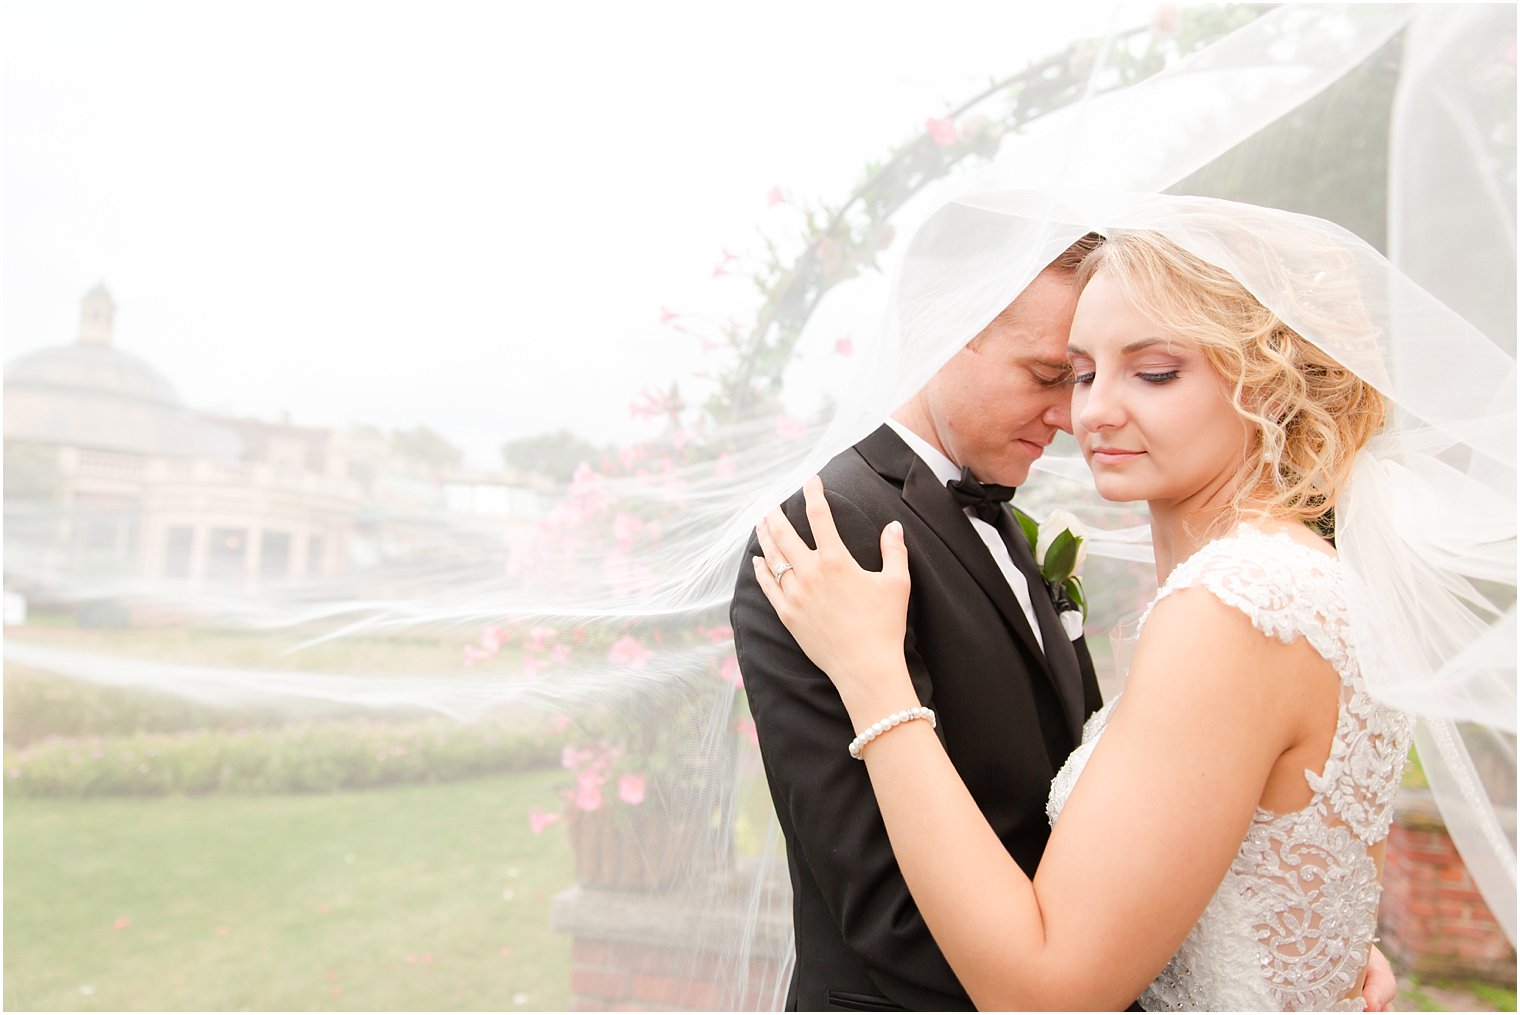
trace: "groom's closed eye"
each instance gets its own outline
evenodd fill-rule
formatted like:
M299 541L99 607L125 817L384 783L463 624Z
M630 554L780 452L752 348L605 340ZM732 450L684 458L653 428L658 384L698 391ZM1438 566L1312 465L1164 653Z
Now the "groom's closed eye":
M1069 384L1072 379L1072 372L1069 365L1043 364L1039 366L1030 367L1030 373L1038 383L1045 387L1059 387Z

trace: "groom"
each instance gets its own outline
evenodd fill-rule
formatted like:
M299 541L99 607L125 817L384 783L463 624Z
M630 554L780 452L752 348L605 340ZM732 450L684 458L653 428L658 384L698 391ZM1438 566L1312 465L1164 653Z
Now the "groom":
M820 472L840 534L863 567L880 569L880 530L894 518L903 524L913 578L905 648L919 700L937 712L939 736L972 795L1011 854L1032 878L1049 835L1045 804L1051 780L1080 738L1081 723L1102 703L1085 641L1066 636L1028 545L998 492L979 485L1018 486L1058 431L1070 432L1069 377L1065 347L1077 299L1073 272L1100 239L1091 233L1063 253L882 427L832 461ZM797 646L760 591L748 559L742 562L731 611L735 642L775 808L785 835L793 892L797 960L787 1000L787 1010L973 1010L972 1004L925 927L895 861L864 766L845 750L855 733L832 685ZM789 520L811 541L801 493L783 505ZM761 552L753 539L747 557Z

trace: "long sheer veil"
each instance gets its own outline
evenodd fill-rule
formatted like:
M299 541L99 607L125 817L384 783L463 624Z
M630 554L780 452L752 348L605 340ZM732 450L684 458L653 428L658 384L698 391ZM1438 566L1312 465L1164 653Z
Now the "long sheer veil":
M1515 9L1509 5L1311 5L1160 8L1150 21L1077 42L992 84L877 162L850 195L819 195L761 261L754 302L668 313L667 325L712 351L697 371L638 394L633 411L659 433L589 454L560 484L515 480L516 523L408 502L423 473L367 476L395 496L364 508L347 566L259 589L110 564L103 539L130 514L119 499L78 497L80 470L170 497L258 467L203 448L157 464L64 447L11 421L49 381L19 363L7 373L6 590L65 606L91 631L86 639L12 626L5 647L8 712L114 708L153 716L109 737L75 714L70 728L7 729L7 795L14 800L113 795L207 801L230 795L341 793L416 783L440 796L451 781L527 772L535 782L476 848L500 868L456 898L415 899L398 880L347 883L333 893L393 893L395 921L425 925L494 905L536 906L521 939L490 944L500 996L452 998L457 1007L779 1008L792 961L785 858L764 787L727 626L727 603L752 523L832 456L877 426L1074 239L1090 229L1153 228L1236 274L1264 303L1391 396L1396 423L1360 461L1350 501L1338 513L1343 551L1378 596L1359 629L1379 695L1423 716L1418 753L1468 867L1512 941L1515 921L1514 771ZM1072 448L1058 444L1020 498L1030 508L1074 506L1094 528L1089 634L1099 637L1152 592L1141 512L1098 501ZM342 869L363 859L331 829L300 844ZM105 834L76 848L101 866L119 862ZM400 943L393 959L415 972L437 956ZM406 992L356 994L373 1007L412 1006ZM410 797L398 824L438 819ZM198 912L191 887L162 912ZM157 421L190 437L199 424L179 416ZM250 1007L280 1007L285 995L249 997ZM311 543L300 554L330 559L337 548ZM344 451L362 466L367 445L356 439ZM329 992L309 1005L350 1003Z

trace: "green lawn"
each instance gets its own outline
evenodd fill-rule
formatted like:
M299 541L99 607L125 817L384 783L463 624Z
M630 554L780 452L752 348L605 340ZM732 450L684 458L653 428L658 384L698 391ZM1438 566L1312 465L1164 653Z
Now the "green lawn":
M571 857L560 828L532 837L525 816L534 805L552 806L563 773L549 770L442 785L410 786L338 795L5 801L5 1005L10 1010L365 1009L562 1009L568 1005L569 941L547 929L549 899L573 880Z

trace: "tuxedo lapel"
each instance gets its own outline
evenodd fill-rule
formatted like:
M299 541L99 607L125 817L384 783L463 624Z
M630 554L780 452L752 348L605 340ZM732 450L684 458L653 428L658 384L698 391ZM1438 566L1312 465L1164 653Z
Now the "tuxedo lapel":
M1020 603L985 545L962 510L930 467L924 462L887 426L883 426L856 446L862 456L879 474L902 486L904 502L945 544L982 588L1049 679L1055 679ZM1031 584L1031 591L1037 598L1044 594L1043 585Z
M1074 743L1080 743L1085 710L1085 702L1080 665L1072 641L1065 632L1027 541L1009 509L1005 507L997 527L1009 548L1011 558L1028 580L1035 615L1040 627L1048 667L1068 720Z

